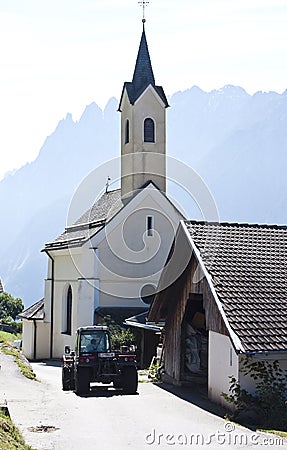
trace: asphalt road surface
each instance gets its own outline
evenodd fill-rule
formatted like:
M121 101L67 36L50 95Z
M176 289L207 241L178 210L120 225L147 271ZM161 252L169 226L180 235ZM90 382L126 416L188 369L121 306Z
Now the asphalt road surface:
M189 448L196 449L252 449L265 448L276 449L285 448L286 442L282 443L279 438L271 435L259 434L228 422L220 416L222 412L207 400L189 388L177 388L162 384L156 385L146 382L139 383L138 395L122 395L120 391L107 386L99 385L91 390L88 396L78 396L71 392L64 392L61 388L61 370L58 363L32 363L33 368L40 382L24 379L12 358L0 353L0 401L6 400L14 423L20 428L28 444L39 450L92 450L96 449L107 450L123 450L128 449L143 450L151 448L164 449L170 448L177 449Z

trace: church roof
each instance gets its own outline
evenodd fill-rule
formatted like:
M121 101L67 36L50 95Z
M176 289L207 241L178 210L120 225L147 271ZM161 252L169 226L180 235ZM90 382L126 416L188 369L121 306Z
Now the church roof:
M86 241L97 233L125 206L122 201L121 196L121 189L116 189L116 190L105 192L82 216L71 225L66 227L63 233L57 237L54 241L47 243L42 251L45 251L82 246ZM146 188L152 186L159 191L164 198L169 202L183 218L182 214L165 193L161 192L158 188L152 181L147 181L136 194L137 195Z
M143 30L135 66L132 82L125 82L124 85L121 97L120 104L121 105L123 94L126 88L126 90L131 104L134 104L136 101L149 85L152 85L164 103L167 108L169 106L168 102L163 89L161 86L156 86L150 57L146 38L145 29L143 25Z
M85 241L102 229L107 221L111 219L123 206L121 199L121 190L117 189L109 192L105 192L73 225L66 227L64 232L53 241L45 245L45 250L49 250L61 248L73 247L82 245Z

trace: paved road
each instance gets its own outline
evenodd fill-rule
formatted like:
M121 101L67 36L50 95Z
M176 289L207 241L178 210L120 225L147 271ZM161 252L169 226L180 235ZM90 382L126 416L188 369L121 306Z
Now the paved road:
M220 411L215 410L211 412L209 402L190 390L164 386L157 386L150 383L139 383L138 395L125 396L115 389L100 386L92 390L88 396L80 397L71 392L63 392L61 388L61 373L59 365L55 363L32 363L33 368L41 382L37 382L25 379L20 373L12 358L0 353L0 399L6 398L12 419L23 433L27 443L40 450L92 450L96 449L109 450L143 450L151 448L165 449L170 448L226 449L261 448L283 448L273 437L257 434L243 428L236 428L218 415ZM47 431L37 433L37 426ZM240 438L244 445L240 445ZM50 426L52 431L48 433Z

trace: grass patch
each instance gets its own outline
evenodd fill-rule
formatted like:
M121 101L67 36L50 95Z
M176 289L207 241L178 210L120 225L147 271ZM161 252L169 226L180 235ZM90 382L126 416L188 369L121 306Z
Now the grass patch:
M262 429L257 430L262 432L274 434L278 436L283 438L287 438L287 431L280 431L274 430Z
M21 433L15 426L9 417L5 415L1 410L0 412L0 434L1 450L13 450L17 449L20 450L33 450L33 448L26 444Z
M15 360L15 361L20 369L21 373L27 378L29 379L38 381L34 372L32 368L26 358L22 355L21 351L15 348L7 341L1 345L1 349L4 354L14 356Z
M21 334L17 334L17 335L9 333L4 331L0 331L0 343L12 343L15 341L13 340L21 339Z
M26 359L22 354L20 350L16 349L12 344L14 340L21 339L21 334L17 334L17 335L9 333L4 331L0 331L0 341L2 352L5 354L14 356L16 362L20 369L22 374L27 378L36 380L36 377L31 367Z

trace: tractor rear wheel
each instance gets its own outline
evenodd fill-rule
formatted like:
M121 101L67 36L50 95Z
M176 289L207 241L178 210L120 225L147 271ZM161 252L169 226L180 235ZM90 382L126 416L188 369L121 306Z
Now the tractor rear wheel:
M134 394L137 392L138 382L138 374L135 366L129 366L125 368L124 369L122 375L122 387L124 392L128 394Z
M88 370L84 369L78 369L75 379L75 390L76 394L86 394L89 392L90 388L90 375Z

